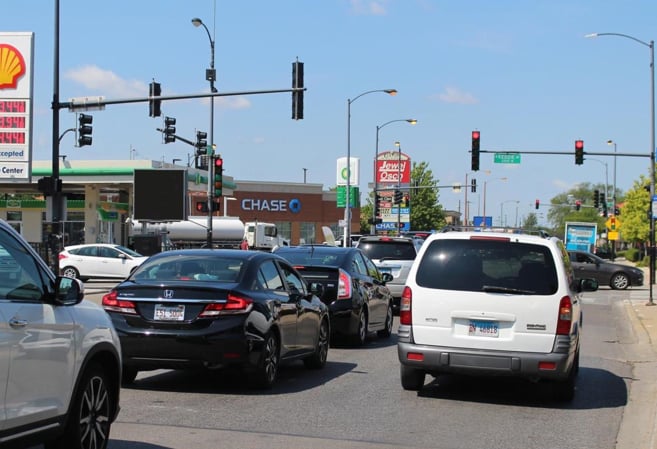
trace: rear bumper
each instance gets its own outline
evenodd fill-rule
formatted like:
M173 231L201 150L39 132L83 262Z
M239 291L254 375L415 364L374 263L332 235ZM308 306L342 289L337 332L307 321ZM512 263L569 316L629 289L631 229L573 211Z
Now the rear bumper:
M562 380L567 378L574 359L574 354L564 353L533 353L502 351L486 351L447 347L419 345L410 343L398 342L398 356L401 364L424 371L435 376L445 373L457 373L475 375L509 376L539 379L547 379ZM539 366L546 363L555 365L553 369L543 369Z

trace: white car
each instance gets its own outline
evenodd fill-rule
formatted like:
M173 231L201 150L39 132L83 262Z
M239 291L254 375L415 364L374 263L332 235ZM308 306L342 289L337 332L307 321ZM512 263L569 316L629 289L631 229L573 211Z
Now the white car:
M445 373L523 377L532 380L546 379L553 382L555 397L566 402L573 398L579 362L582 317L580 292L597 290L598 284L594 279L576 279L565 245L557 238L517 233L452 230L430 235L423 245L411 268L401 299L398 353L402 388L416 391L423 387L426 373L435 376Z
M115 244L86 244L67 246L59 254L59 267L62 275L86 281L90 278L125 279L142 263L148 258L126 247Z
M2 337L0 348L0 447L25 447L45 443L47 448L70 449L105 449L109 440L110 427L118 414L122 363L119 339L110 319L100 306L84 300L83 286L80 281L66 277L55 277L51 270L17 232L0 219L0 252L3 268L0 273L0 333Z

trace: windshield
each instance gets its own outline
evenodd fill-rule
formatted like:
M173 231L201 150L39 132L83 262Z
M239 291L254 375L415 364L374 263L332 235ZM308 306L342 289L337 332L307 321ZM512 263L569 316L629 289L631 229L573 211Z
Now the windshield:
M375 260L387 259L400 260L414 260L416 256L416 252L415 247L412 241L365 241L361 240L358 246L370 259Z
M136 281L143 280L172 281L179 280L188 280L233 282L237 280L244 261L240 259L224 257L175 256L170 256L150 258L137 269L131 278Z

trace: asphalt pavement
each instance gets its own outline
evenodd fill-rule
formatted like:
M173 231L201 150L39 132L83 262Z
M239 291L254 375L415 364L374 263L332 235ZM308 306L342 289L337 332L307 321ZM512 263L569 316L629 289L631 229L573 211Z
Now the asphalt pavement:
M657 449L657 287L653 283L651 295L649 269L644 268L644 286L639 288L627 288L623 304L630 322L633 335L629 336L626 347L627 353L627 359L633 364L633 370L628 402L625 408L618 436L616 449ZM621 261L616 261L620 263L628 263Z

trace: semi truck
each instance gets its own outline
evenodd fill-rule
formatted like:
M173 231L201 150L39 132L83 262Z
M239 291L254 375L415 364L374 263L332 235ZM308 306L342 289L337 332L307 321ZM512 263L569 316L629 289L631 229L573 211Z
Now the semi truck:
M280 236L279 237L277 226L272 223L255 221L245 223L244 234L244 238L247 242L249 249L263 251L272 251L281 246L289 246L289 241Z

